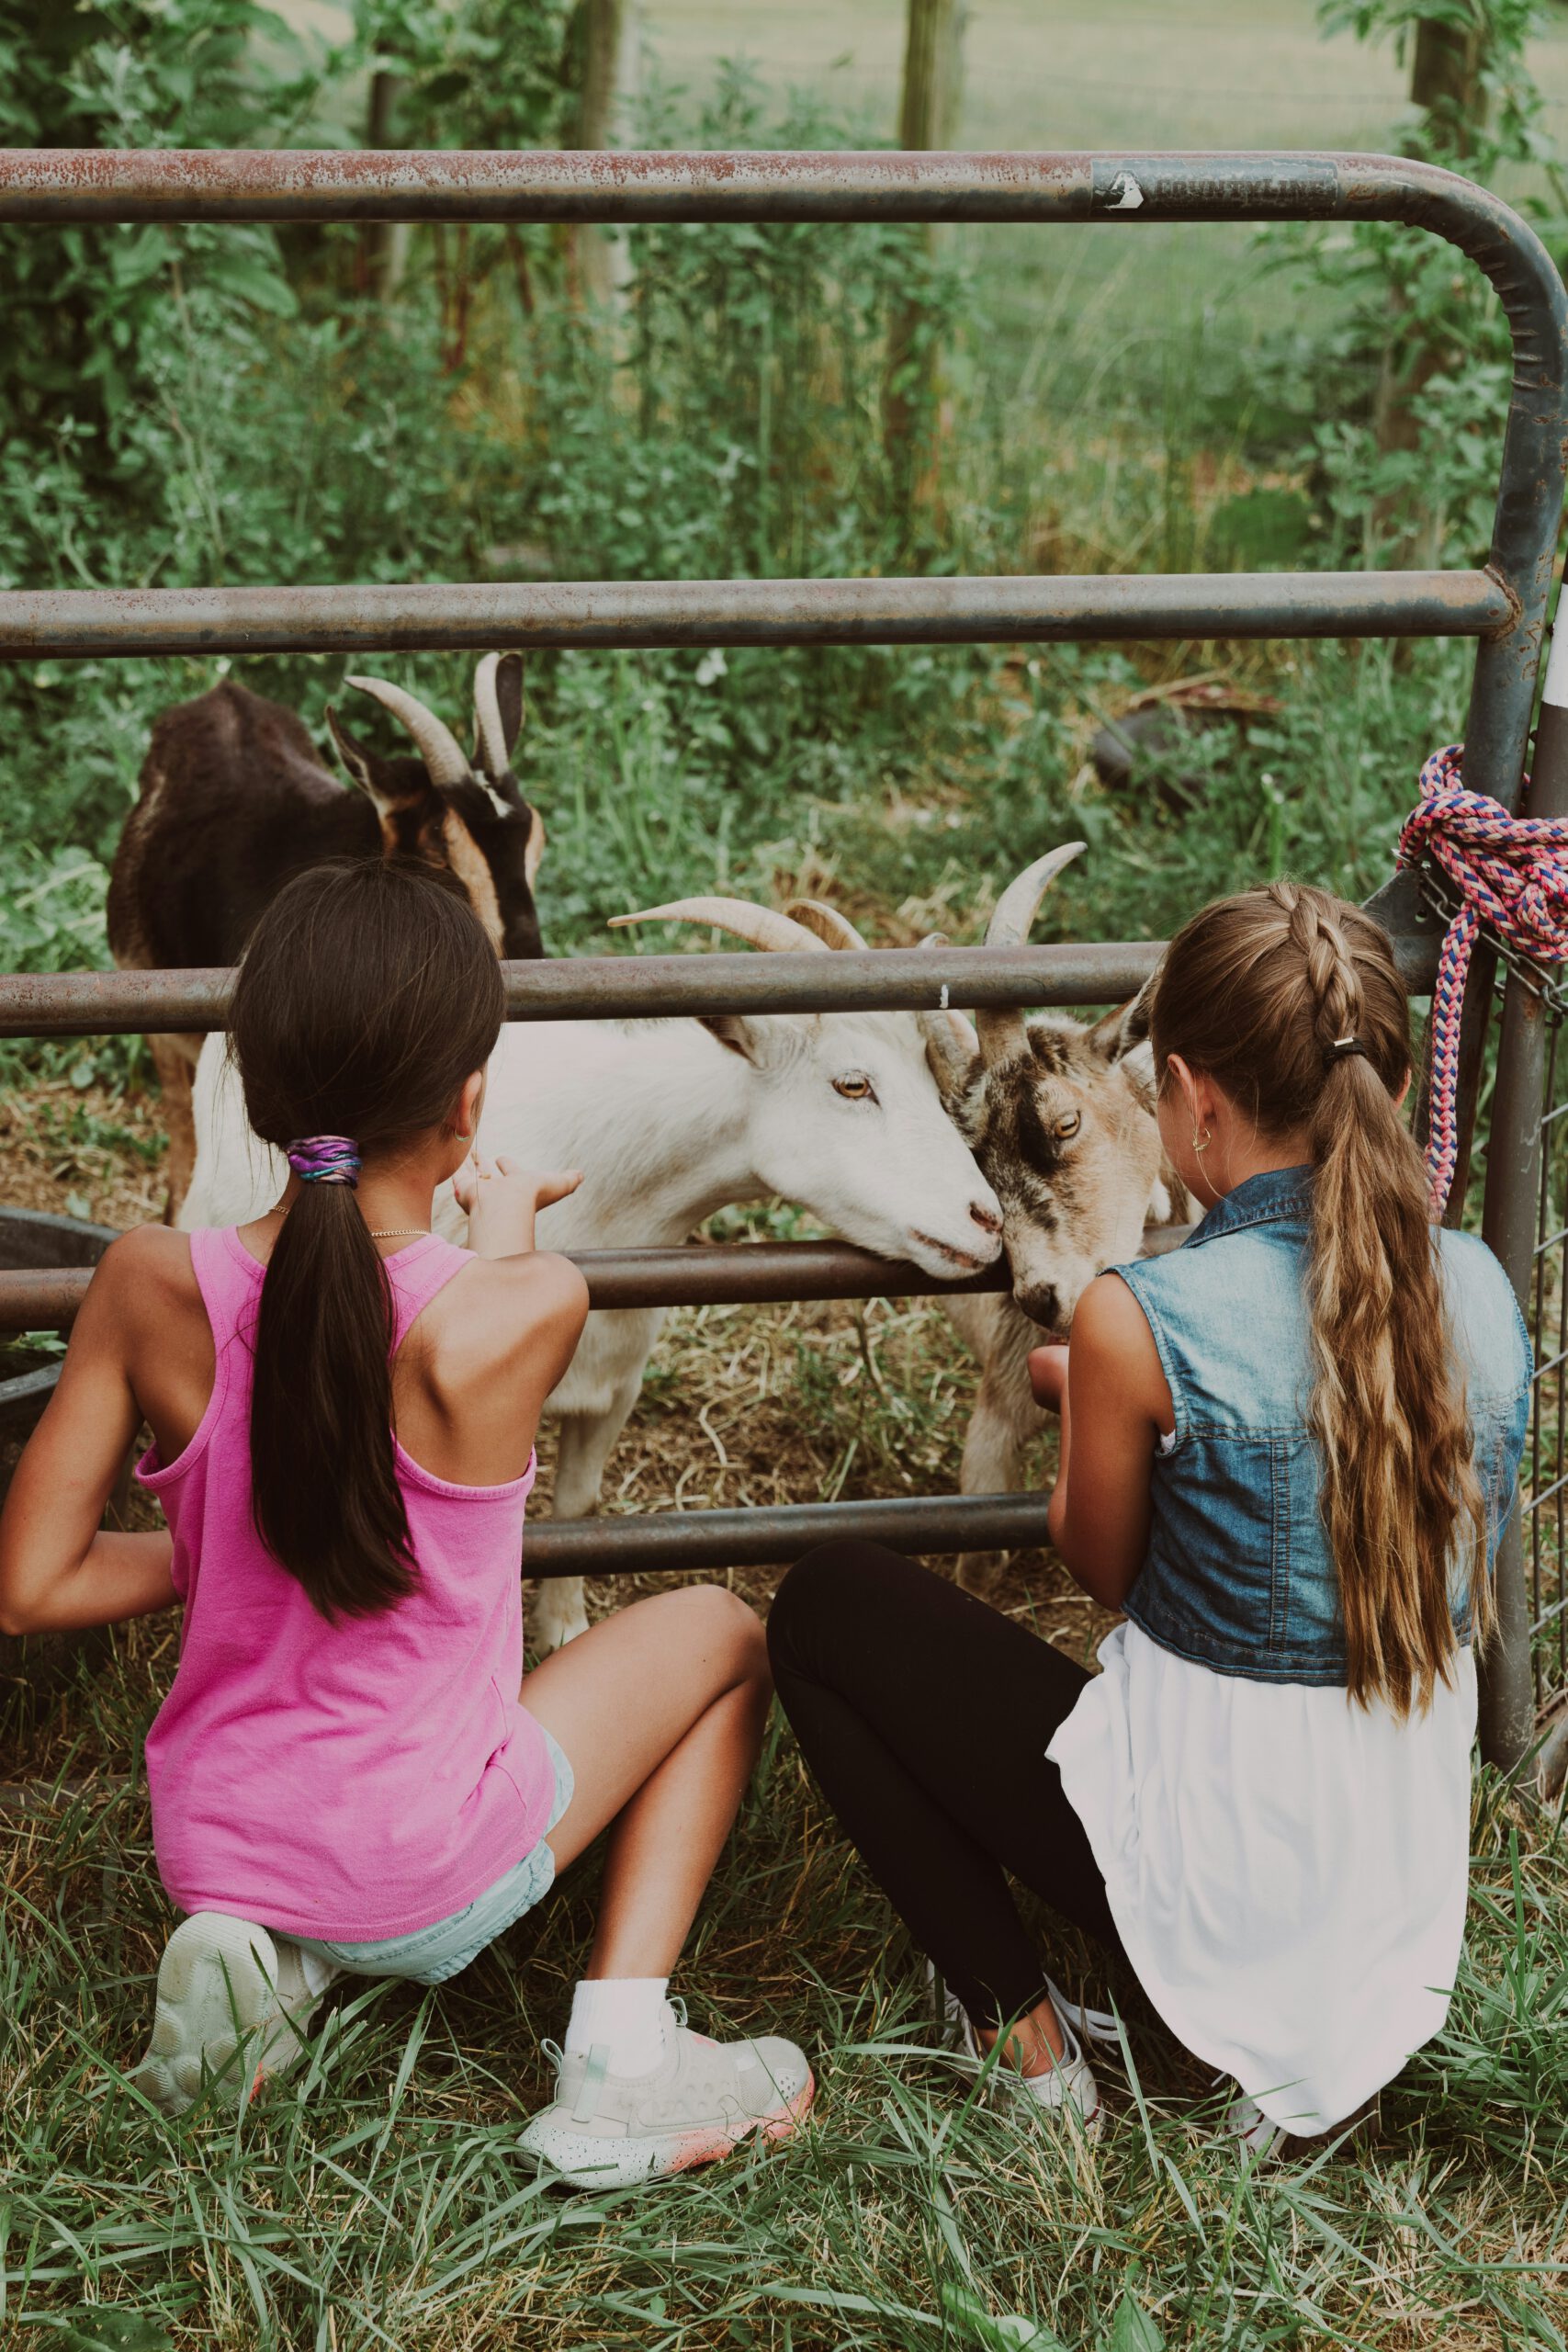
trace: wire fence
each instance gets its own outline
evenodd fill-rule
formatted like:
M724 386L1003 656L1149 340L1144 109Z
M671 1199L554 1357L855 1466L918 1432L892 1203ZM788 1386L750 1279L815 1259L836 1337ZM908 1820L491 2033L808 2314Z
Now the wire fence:
M1568 1427L1564 1379L1568 1360L1568 1053L1562 1007L1550 1004L1547 1027L1547 1074L1541 1135L1540 1192L1530 1323L1537 1362L1523 1505L1529 1572L1533 1684L1538 1714L1549 1712L1568 1695L1568 1591L1563 1581L1564 1539L1568 1525Z

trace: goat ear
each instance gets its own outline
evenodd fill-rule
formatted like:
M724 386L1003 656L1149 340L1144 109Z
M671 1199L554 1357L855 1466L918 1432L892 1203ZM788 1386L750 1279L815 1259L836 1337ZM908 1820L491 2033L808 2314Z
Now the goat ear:
M339 756L348 775L366 792L382 820L411 805L405 790L391 787L388 763L367 749L339 718L333 705L327 706L327 722Z
M525 850L525 876L528 888L532 890L545 853L547 839L543 820L537 809L525 802L530 829Z
M955 1008L943 1010L923 1009L917 1012L918 1026L925 1046L927 1061L944 1105L950 1108L962 1099L974 1074L979 1041L972 1023ZM921 939L921 948L939 948L949 944L944 933L933 933Z
M1147 1041L1150 1034L1150 1013L1156 976L1152 976L1133 1000L1103 1017L1086 1033L1089 1047L1109 1061L1119 1061Z
M925 1046L926 1060L945 1107L951 1107L964 1097L976 1072L979 1043L973 1028L961 1013L949 1010L946 1013L921 1012L917 1016Z
M776 1034L769 1018L730 1013L696 1015L699 1023L728 1049L759 1069L775 1058L773 1049Z

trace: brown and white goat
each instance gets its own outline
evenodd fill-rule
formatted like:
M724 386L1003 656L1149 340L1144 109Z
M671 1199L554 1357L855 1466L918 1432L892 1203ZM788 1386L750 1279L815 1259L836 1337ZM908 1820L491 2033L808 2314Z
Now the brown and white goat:
M523 720L522 657L490 653L474 678L475 750L470 759L444 723L411 693L384 680L355 675L346 683L392 713L412 738L416 755L384 756L364 745L329 707L327 719L340 759L359 790L346 789L332 774L296 713L231 680L159 716L113 867L107 903L108 943L118 967L147 969L232 965L260 914L292 876L328 859L382 855L415 858L468 898L502 957L536 957L543 952L532 889L545 842L541 820L521 792L511 763ZM169 1034L150 1038L170 1137L170 1216L176 1212L191 1177L195 1147L189 1090L201 1036Z
M1104 1267L1141 1253L1145 1225L1186 1216L1185 1195L1165 1165L1156 1124L1143 997L1095 1023L1081 1023L1066 1013L982 1010L974 1027L956 1012L918 1015L942 1100L1001 1207L1010 1293L951 1296L943 1305L981 1365L981 1381L964 1450L960 1486L966 1494L1015 1490L1021 1481L1025 1449L1048 1421L1032 1399L1026 1362L1031 1348L1066 1336L1081 1293ZM1071 842L1033 863L1003 893L987 932L987 945L1024 944L1047 886L1084 845ZM799 900L787 910L838 947L864 946L852 926L833 908ZM976 1560L960 1570L966 1581L978 1576Z

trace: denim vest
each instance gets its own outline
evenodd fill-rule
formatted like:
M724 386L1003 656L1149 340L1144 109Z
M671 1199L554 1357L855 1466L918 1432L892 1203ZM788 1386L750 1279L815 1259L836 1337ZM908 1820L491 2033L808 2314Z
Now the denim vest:
M1313 1171L1301 1167L1256 1175L1222 1198L1179 1250L1116 1268L1145 1310L1174 1403L1174 1436L1152 1465L1152 1525L1145 1561L1125 1603L1126 1614L1160 1645L1214 1669L1259 1680L1342 1686L1348 1678L1336 1575L1319 1510L1322 1457L1305 1422L1313 1376L1304 1286ZM1489 1563L1514 1499L1529 1411L1532 1353L1511 1285L1491 1251L1475 1238L1446 1230L1438 1235L1444 1290L1473 1432L1475 1466L1487 1509ZM1456 1562L1453 1606L1460 1638L1468 1637L1461 1564Z

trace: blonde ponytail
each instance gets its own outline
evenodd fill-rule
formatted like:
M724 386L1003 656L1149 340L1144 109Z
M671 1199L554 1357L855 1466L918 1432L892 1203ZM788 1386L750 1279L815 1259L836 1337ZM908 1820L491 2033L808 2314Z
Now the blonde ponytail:
M1307 1418L1323 1456L1322 1517L1337 1575L1351 1696L1363 1703L1381 1697L1398 1715L1427 1708L1437 1680L1450 1681L1456 1648L1449 1584L1455 1552L1468 1555L1471 1625L1483 1637L1493 1622L1482 1500L1472 1464L1471 1433L1447 1316L1421 1159L1395 1106L1411 1070L1408 1006L1385 933L1363 912L1318 890L1283 882L1206 908L1172 942L1150 1008L1158 1080L1173 1051L1210 1078L1269 1135L1305 1128L1315 1175L1306 1284L1314 1376Z

